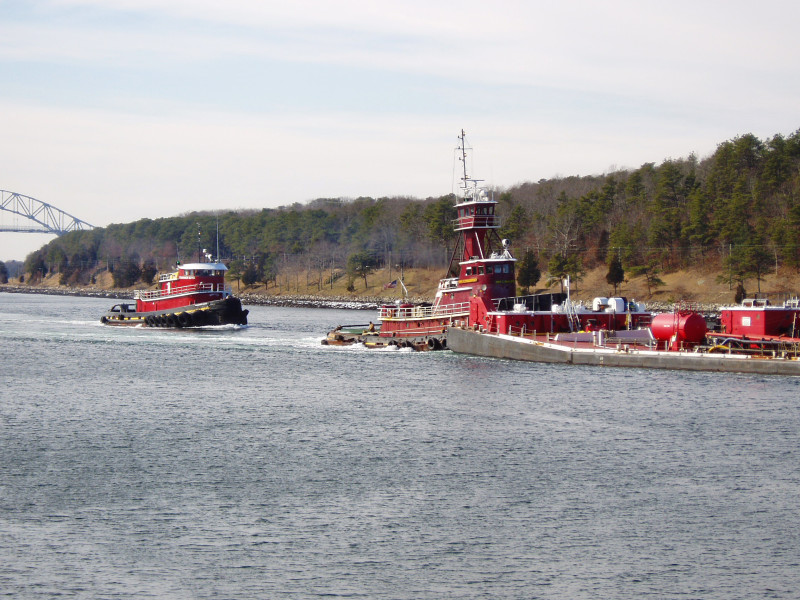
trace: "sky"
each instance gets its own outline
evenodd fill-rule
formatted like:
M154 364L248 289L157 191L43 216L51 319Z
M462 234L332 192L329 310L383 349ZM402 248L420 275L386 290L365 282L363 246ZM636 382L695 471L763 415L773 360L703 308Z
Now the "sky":
M800 35L800 3L793 0L643 2L639 0L573 1L313 0L0 0L0 188L35 198L96 226L179 215L196 210L230 210L284 206L323 197L439 196L453 191L453 151L463 128L472 147L473 175L500 189L543 178L598 174L691 155L710 156L721 142L750 132L763 140L800 129ZM0 260L19 260L54 237L0 232ZM0 209L0 226L21 222Z

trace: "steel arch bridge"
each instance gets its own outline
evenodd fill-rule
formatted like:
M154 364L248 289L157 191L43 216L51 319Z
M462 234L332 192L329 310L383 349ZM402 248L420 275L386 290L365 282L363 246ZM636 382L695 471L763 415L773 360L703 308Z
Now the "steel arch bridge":
M93 229L93 226L51 205L31 197L5 190L0 190L0 210L24 217L33 223L26 225L5 225L0 222L0 232L11 232L42 233L62 235L71 231Z

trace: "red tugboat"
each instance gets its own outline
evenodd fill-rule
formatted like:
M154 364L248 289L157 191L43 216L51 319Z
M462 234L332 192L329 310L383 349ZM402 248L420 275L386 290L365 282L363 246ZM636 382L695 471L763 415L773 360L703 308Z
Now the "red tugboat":
M446 347L446 329L454 321L468 319L471 298L478 297L490 304L496 299L515 295L515 260L510 253L508 240L499 240L496 230L500 227L495 211L497 203L486 188L479 186L480 180L471 179L467 172L467 147L463 129L458 145L459 159L462 163L461 194L456 203L457 216L455 228L459 235L446 275L440 282L433 303L417 304L400 302L381 306L378 317L379 325L338 326L321 342L326 345L346 345L360 342L370 348L406 347L418 350L438 350Z
M178 266L177 270L158 276L159 289L134 291L135 304L123 303L114 305L101 319L103 324L116 325L178 328L229 324L246 325L248 310L243 310L239 299L233 296L231 289L225 283L224 277L227 267L220 262L197 262Z

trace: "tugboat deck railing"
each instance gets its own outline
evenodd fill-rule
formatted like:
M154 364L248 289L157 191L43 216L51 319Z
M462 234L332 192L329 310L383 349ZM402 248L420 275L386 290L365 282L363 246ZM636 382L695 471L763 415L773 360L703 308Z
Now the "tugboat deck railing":
M407 307L387 306L381 307L379 317L381 320L402 319L420 319L446 317L469 314L469 302L464 302L437 306L415 306Z
M173 288L170 290L138 290L134 291L134 299L141 300L154 300L196 293L211 293L218 292L227 295L233 294L231 287L224 284L202 283Z

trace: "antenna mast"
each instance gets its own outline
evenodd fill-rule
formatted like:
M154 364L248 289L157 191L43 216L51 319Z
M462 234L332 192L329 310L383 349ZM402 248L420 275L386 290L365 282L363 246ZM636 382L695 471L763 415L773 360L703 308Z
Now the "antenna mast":
M220 262L219 240L219 225L218 216L217 214L216 221L216 262Z
M467 182L469 178L467 172L466 160L467 158L466 151L465 132L462 128L460 139L461 152L462 156L460 158L463 168L462 186L466 193L468 187Z

